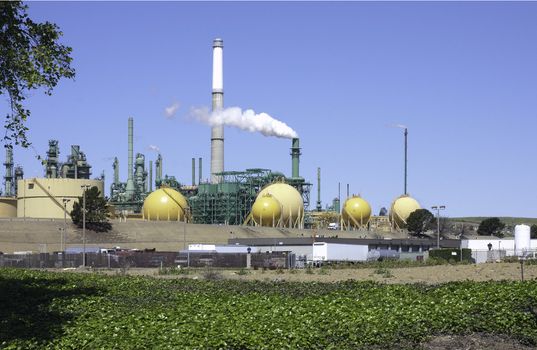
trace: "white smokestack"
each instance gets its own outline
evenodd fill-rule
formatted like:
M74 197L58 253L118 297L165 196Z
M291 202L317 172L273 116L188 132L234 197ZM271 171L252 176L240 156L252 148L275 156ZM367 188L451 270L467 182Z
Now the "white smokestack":
M250 109L244 110L238 107L231 107L226 109L209 112L207 108L195 108L191 109L191 116L197 120L214 127L221 125L233 126L245 131L254 132L258 132L266 136L273 136L283 138L297 138L298 134L290 127L285 123L276 119L265 113L256 114L254 110Z
M223 40L218 38L213 41L213 69L212 86L213 92L223 92Z
M212 112L218 112L223 109L223 40L218 38L213 41L213 67L212 90ZM224 126L222 124L212 126L211 135L211 182L216 183L220 182L220 176L215 176L214 173L219 173L224 171Z

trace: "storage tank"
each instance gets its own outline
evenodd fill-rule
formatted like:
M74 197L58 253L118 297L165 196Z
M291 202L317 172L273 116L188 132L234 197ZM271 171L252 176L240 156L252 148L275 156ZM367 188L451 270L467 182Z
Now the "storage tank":
M17 217L17 199L14 197L0 197L0 218L13 218Z
M185 197L180 193L174 189L162 187L148 195L144 201L142 212L144 220L159 221L184 221L186 212L188 207L188 203Z
M371 213L371 208L368 202L359 196L352 196L346 200L343 206L342 213L342 227L350 228L353 227L358 228L365 227L370 219Z
M522 224L515 226L515 254L520 256L524 254L531 249L531 231L530 226Z
M62 178L32 178L18 180L17 185L17 216L28 218L52 218L63 219L64 216L69 217L74 203L78 201L83 195L83 186L97 187L100 193L101 197L104 197L104 182L101 180Z
M413 198L407 195L402 195L393 201L390 210L389 215L392 226L398 228L404 228L406 225L406 221L412 212L416 210L421 208L420 204Z
M252 216L255 223L261 226L266 226L273 227L277 226L280 222L281 216L281 205L278 200L274 198L271 194L266 194L262 196L257 198L252 207Z
M304 214L304 206L302 197L296 188L284 183L274 183L261 190L257 197L256 202L261 198L267 194L269 194L280 203L281 209L281 217L280 226L298 228L303 228Z

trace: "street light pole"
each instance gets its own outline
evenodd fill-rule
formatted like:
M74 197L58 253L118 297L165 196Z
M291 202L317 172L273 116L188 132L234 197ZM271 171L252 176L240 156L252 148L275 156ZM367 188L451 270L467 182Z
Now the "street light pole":
M435 205L437 206L432 206L431 209L436 210L437 210L437 249L441 248L440 247L440 210L444 210L446 207L443 205Z

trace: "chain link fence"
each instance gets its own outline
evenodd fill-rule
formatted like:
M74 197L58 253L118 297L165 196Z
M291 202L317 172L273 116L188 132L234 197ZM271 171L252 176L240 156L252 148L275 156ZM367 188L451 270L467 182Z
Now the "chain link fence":
M534 249L532 250L516 251L512 249L493 249L489 250L472 250L472 261L476 263L496 262L500 262L506 259L514 259L518 258L529 259L537 259L537 250Z
M122 251L115 253L86 253L86 266L96 268L147 268L180 266L185 267L203 267L207 266L231 268L242 268L247 267L247 253L183 252L142 252ZM0 267L39 268L75 268L83 265L83 253L70 254L54 253L41 253L37 254L0 254ZM295 255L288 252L274 252L270 253L250 253L250 266L254 268L266 268L270 269L295 267Z

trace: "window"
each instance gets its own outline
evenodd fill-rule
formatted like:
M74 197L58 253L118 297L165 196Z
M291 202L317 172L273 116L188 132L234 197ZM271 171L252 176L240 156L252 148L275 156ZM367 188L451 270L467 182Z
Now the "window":
M28 186L29 191L30 190L34 188L34 183L29 183Z

